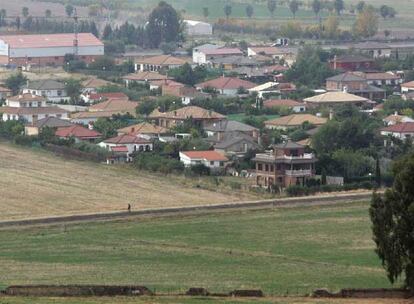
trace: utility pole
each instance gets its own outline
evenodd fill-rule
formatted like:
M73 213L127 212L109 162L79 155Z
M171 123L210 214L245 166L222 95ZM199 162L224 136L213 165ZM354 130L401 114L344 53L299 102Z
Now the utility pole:
M73 16L74 22L74 39L73 44L74 52L75 60L78 55L78 29L78 16L76 7L74 7L74 12Z

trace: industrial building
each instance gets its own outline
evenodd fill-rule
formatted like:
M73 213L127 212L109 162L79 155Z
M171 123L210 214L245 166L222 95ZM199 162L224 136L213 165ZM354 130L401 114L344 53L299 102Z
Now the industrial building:
M27 35L6 35L0 36L0 64L5 65L23 66L27 67L34 66L46 66L44 65L56 66L63 65L65 55L70 54L76 54L79 59L87 63L91 63L98 57L104 55L104 44L91 33L80 33L77 35L68 33L70 34L49 34Z

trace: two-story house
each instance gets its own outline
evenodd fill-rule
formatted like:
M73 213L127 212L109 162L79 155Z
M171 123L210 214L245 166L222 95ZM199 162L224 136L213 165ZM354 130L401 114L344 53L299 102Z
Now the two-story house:
M305 153L305 146L289 141L285 143L273 146L273 151L261 154L257 154L253 160L256 166L256 185L267 188L278 187L283 188L292 185L305 185L307 180L315 176L315 164L317 160L314 154L310 153Z
M23 94L29 93L30 94L46 97L48 101L53 102L58 102L69 101L70 97L67 95L64 83L55 80L47 79L49 80L29 81L22 90Z
M26 93L26 94L19 95L7 98L5 102L5 106L0 107L0 113L2 113L2 117L3 121L14 120L24 120L29 123L33 123L41 119L51 116L64 119L68 119L68 113L67 111L56 106L48 106L45 97Z

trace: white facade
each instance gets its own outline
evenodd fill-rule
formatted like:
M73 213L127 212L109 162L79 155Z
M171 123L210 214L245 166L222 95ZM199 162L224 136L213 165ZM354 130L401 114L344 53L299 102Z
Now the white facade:
M382 132L381 130L381 135L386 136L390 136L401 139L402 140L408 139L410 138L414 138L414 132L392 132L383 130Z
M46 90L36 90L26 88L22 90L23 94L29 93L34 95L41 96L42 96L48 99L49 101L54 102L68 101L71 99L67 95L65 90L56 89Z
M144 144L132 143L119 144L111 143L107 143L104 141L100 143L97 145L108 150L109 151L111 151L111 148L116 147L127 147L128 152L124 153L126 154L127 161L131 161L132 159L132 155L135 151L136 152L153 151L153 144L151 143L142 143Z
M187 34L191 36L211 36L213 33L213 28L211 24L205 22L190 20L184 20L184 22Z
M203 51L207 50L211 50L220 48L220 46L212 44L206 44L194 48L193 51L193 62L197 64L206 64L207 62L207 57L205 53Z
M185 154L181 152L179 153L180 159L180 160L184 165L185 167L189 167L202 164L207 167L213 170L224 168L224 161L206 160L208 159L202 158L191 158L189 157Z

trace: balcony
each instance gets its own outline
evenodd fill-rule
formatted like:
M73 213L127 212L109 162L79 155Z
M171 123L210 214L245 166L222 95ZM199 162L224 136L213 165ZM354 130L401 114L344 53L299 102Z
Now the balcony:
M284 155L283 157L286 159L296 160L297 159L305 159L310 160L314 158L314 155L311 153L304 153L303 155L295 156L290 156Z
M285 175L290 176L300 177L307 176L312 176L312 170L286 170L285 173Z

